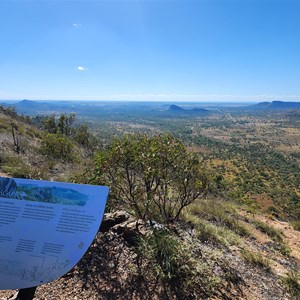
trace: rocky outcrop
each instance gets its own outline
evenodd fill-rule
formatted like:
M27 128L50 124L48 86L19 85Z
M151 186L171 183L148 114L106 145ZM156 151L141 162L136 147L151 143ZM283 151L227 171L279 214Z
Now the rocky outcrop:
M139 235L146 233L144 221L138 220L131 216L125 211L115 211L117 212L109 213L105 214L104 220L103 220L100 228L100 232L104 232L111 231L117 234L122 236L125 241L130 245L134 245Z

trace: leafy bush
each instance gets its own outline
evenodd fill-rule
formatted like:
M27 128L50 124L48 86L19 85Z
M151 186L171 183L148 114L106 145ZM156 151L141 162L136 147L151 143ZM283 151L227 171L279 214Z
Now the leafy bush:
M72 162L75 160L74 147L73 143L66 137L62 135L52 134L46 134L43 138L41 143L41 147L40 149L41 153L50 157L58 159L61 159L65 161Z
M168 135L163 135L155 136L150 138L144 135L127 136L112 143L107 151L103 151L98 154L95 159L95 174L92 182L109 185L111 189L111 198L117 203L128 209L133 211L139 218L168 223L178 220L183 208L190 204L196 199L204 194L208 186L208 181L204 171L198 158L191 154L187 153L185 146L178 140Z

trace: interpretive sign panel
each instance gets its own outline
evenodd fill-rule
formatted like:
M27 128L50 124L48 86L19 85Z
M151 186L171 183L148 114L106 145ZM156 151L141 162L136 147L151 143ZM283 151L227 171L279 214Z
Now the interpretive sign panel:
M108 194L108 187L32 180L0 177L0 289L22 289L37 286L57 279L74 267L90 246L99 228L103 216Z

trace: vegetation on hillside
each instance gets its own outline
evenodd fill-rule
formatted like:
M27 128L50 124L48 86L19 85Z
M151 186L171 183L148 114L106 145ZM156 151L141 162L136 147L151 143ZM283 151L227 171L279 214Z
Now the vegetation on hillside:
M39 116L33 117L19 116L12 107L6 108L0 105L0 140L1 144L0 155L0 169L4 172L14 177L38 179L47 179L54 178L57 180L67 180L68 174L81 170L83 166L90 163L90 157L99 144L94 136L88 129L86 125L75 125L75 114L62 114L57 118L53 115L43 117Z
M222 118L216 120L213 116L205 117L208 122L200 131L199 119L183 119L169 118L160 120L157 129L147 133L137 127L128 134L122 134L127 130L114 127L114 131L98 132L77 121L74 114L27 117L17 115L13 108L0 107L0 171L12 176L39 179L72 180L81 183L105 184L110 187L109 211L113 212L122 209L134 216L132 228L128 224L113 228L99 237L106 242L96 241L86 257L92 265L90 269L95 278L82 271L85 266L82 262L72 275L95 285L98 279L109 285L95 262L95 255L101 255L100 266L106 257L110 259L106 267L113 272L109 264L116 265L124 249L127 256L123 261L126 274L122 279L123 289L126 284L136 296L139 292L137 283L153 287L147 291L149 299L157 297L168 299L243 299L247 284L259 286L261 293L266 285L271 299L291 298L299 296L299 261L294 247L288 246L285 232L269 224L267 217L257 218L262 209L268 213L270 219L277 218L293 220L294 229L299 229L299 200L300 168L296 158L258 141L252 142L239 141L236 137L224 140L208 136L208 130L232 130L232 123ZM115 239L124 246L118 254L109 245L116 247ZM243 121L238 124L244 126Z

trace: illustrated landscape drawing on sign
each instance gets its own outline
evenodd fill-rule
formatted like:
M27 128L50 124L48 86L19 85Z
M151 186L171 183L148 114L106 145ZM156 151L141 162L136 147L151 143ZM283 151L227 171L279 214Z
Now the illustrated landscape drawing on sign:
M80 259L87 250L94 238L99 228L104 212L108 191L108 187L54 182L0 177L0 244L1 248L0 259L0 289L11 289L32 287L55 280L70 270Z

